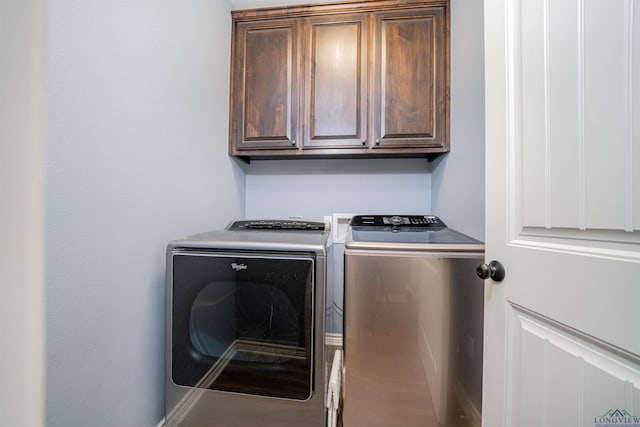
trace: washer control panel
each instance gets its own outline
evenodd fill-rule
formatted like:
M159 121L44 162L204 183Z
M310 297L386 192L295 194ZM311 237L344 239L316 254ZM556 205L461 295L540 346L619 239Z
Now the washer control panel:
M437 217L433 215L357 215L352 218L351 223L351 227L366 228L390 228L411 229L439 229L446 228L445 223Z

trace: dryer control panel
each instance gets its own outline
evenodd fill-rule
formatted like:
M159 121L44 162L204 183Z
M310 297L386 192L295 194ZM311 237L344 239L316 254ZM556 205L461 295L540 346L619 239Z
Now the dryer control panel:
M233 222L226 228L230 230L242 230L247 231L258 230L262 231L267 230L290 231L325 231L327 228L324 222L298 220L241 220Z
M439 229L446 228L446 224L436 216L432 215L357 215L352 218L351 225L354 228L385 228L389 227L393 228L428 229Z

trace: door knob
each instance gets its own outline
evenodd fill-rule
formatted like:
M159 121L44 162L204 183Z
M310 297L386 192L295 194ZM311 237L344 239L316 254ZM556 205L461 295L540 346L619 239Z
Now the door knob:
M498 261L492 260L488 265L484 263L477 266L476 271L477 276L484 280L490 278L496 282L500 282L504 279L505 275L505 270L503 265Z

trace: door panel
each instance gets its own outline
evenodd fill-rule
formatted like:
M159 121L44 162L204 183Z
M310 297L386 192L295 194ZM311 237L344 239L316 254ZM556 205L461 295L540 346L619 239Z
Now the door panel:
M485 53L487 146L487 260L498 259L506 266L507 275L503 283L487 282L485 297L485 354L483 414L485 426L593 425L620 420L620 414L640 415L640 336L635 330L640 322L640 281L640 230L637 219L640 211L639 134L634 131L640 100L637 81L640 52L640 10L632 0L615 2L599 0L498 0L485 2Z
M517 71L516 89L521 91L521 134L524 163L523 178L526 225L552 228L631 230L639 228L634 224L632 199L640 196L639 189L633 187L633 104L640 105L637 90L634 96L632 82L632 58L639 45L632 42L631 20L623 2L579 2L551 1L545 9L545 2L521 2L520 8L522 19L518 35L522 65Z
M507 395L507 407L512 408L507 424L513 426L549 426L572 425L581 426L594 425L594 419L601 416L610 408L634 408L640 395L640 365L635 357L619 350L600 340L595 339L568 328L550 319L542 317L519 306L510 306L509 327L512 345L508 348L513 354L509 368L513 375L509 376L507 386L512 392ZM635 414L639 411L627 409Z

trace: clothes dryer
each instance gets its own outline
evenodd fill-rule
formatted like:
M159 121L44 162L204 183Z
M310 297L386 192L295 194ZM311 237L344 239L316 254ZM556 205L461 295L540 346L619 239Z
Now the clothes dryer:
M324 325L328 230L323 222L266 220L252 221L234 221L224 230L199 234L170 242L167 249L166 425L192 427L229 426L324 426L325 418Z

